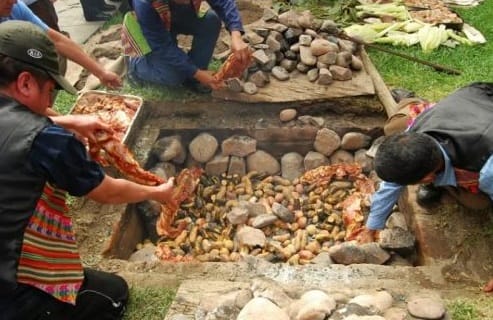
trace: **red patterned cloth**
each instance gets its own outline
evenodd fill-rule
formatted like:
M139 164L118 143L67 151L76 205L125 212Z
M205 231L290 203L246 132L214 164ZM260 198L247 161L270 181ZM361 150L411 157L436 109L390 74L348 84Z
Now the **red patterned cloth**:
M462 187L470 192L475 194L479 193L479 173L456 168L453 169L455 173L458 186Z
M17 282L31 285L47 293L64 302L75 304L76 297L84 278L83 269L78 252L75 236L73 230L71 218L66 216L67 207L65 202L66 192L55 188L47 184L32 216L25 231L20 259L17 274Z

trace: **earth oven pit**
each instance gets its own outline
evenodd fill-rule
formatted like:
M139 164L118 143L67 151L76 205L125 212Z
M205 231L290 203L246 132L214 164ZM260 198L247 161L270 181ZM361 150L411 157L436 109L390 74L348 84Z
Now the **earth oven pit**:
M289 108L297 109L297 120L302 116L318 117L324 120L324 127L334 131L342 138L347 132L359 132L371 137L372 141L381 136L386 118L379 101L374 96L341 98L335 100L315 103L267 104L257 104L209 100L199 100L185 103L177 102L145 102L128 132L126 141L138 160L149 170L157 161L151 154L152 147L157 140L163 137L179 135L185 148L192 139L201 133L208 133L217 139L219 145L217 153L221 153L221 141L235 135L248 136L256 140L258 150L265 150L279 161L282 155L289 152L296 152L304 157L309 151L313 151L313 142L319 128L313 123L302 123L298 120L285 123L280 121L279 115L282 110ZM453 256L453 249L447 245L451 238L440 235L419 206L415 204L414 192L408 190L400 200L399 209L403 214L412 234L416 236L416 253L408 260L415 265L432 265L439 259L447 259ZM146 230L141 216L137 212L137 204L130 204L124 209L103 255L108 258L128 259L138 245L150 236ZM176 173L182 168L177 166Z
M279 161L283 154L295 151L304 157L310 151L314 151L313 143L319 127L313 123L301 123L297 119L283 124L279 119L279 112L290 107L296 109L298 119L303 116L309 116L323 120L323 126L332 130L342 137L349 132L357 132L365 134L373 141L382 135L382 128L386 119L378 100L372 97L351 97L316 103L303 104L297 103L285 104L258 104L218 101L210 100L206 101L200 100L184 104L177 102L145 102L128 132L126 141L140 162L145 164L146 169L152 168L157 161L151 151L155 141L163 137L179 135L186 149L192 139L201 133L208 133L215 137L219 143L218 152L221 153L221 142L231 136L248 136L256 140L256 149L266 151ZM136 246L150 236L143 225L142 217L137 213L137 204L131 204L126 207L105 251L105 256L126 259L135 251ZM181 169L177 165L176 172Z

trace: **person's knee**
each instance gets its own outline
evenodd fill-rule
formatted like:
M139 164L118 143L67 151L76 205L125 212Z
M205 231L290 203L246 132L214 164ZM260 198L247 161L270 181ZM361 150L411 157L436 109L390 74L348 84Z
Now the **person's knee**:
M460 203L464 206L472 210L477 210L479 211L491 208L492 204L490 199L489 198L485 196L486 197L475 197L471 199L466 199L461 201L459 200Z
M172 87L176 87L182 85L186 78L182 73L178 72L171 66L167 65L165 61L159 56L159 53L150 53L154 56L134 58L129 59L127 65L127 77L136 84L142 85L146 84L167 86Z
M469 192L463 188L445 187L448 193L459 203L463 206L469 209L474 210L484 210L492 207L492 202L488 195L481 192L479 193L473 193Z
M407 128L410 118L408 115L397 113L390 118L384 126L383 131L384 129L384 135L387 136L395 134L404 132Z
M111 273L90 269L84 269L85 279L85 283L81 290L87 290L93 292L99 292L106 296L110 297L113 300L120 301L124 301L128 300L129 290L127 282L120 276Z
M219 34L219 33L221 29L222 23L219 17L216 12L212 10L208 10L208 11L203 18L202 16L204 28L200 29L204 32L215 34Z
M113 278L114 276L113 283L114 287L115 285L115 292L116 292L120 293L117 295L121 296L121 300L127 301L128 300L129 292L129 288L128 284L125 279L120 276L112 274Z

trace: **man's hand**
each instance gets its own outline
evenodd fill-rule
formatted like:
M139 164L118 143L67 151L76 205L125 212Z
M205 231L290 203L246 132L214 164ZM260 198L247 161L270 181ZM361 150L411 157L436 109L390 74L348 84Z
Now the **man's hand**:
M157 185L158 191L156 194L155 200L161 203L171 202L173 201L172 197L174 184L174 178L172 177L169 179L164 183L158 186Z
M486 292L492 292L493 290L493 279L489 279L491 280L483 287L483 291Z
M240 32L238 31L232 31L231 34L231 48L232 52L236 52L237 53L240 60L241 62L246 61L248 60L250 55L249 51L250 49L246 43L244 42Z
M363 229L359 234L356 239L359 244L362 244L374 242L376 240L375 238L376 230L372 230L368 229L365 227L363 227Z
M78 134L86 138L90 141L96 141L96 138L94 134L96 130L103 130L108 132L113 133L113 131L110 125L103 121L99 117L92 115L73 115L77 117L77 118L72 129L74 131Z
M111 89L116 89L121 87L122 85L122 81L120 76L113 72L105 70L103 73L98 76L99 79L103 85Z
M72 131L77 137L80 140L84 143L87 143L87 140L92 141L96 141L94 133L98 130L103 130L108 131L112 133L113 131L110 125L103 121L99 117L92 115L65 115L63 116L56 116L50 117L54 122L68 130Z
M201 70L200 69L195 73L194 78L201 83L215 90L221 89L224 85L223 81L218 81L213 75L213 71Z

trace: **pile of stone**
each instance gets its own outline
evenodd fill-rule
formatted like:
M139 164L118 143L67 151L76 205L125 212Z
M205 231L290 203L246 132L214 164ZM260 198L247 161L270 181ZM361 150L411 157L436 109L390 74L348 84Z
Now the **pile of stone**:
M249 286L231 290L226 293L202 298L195 312L193 319L214 319L218 320L235 319L239 320L256 319L297 320L334 319L360 320L413 319L448 319L445 303L437 292L426 290L420 290L403 296L399 294L394 297L392 291L382 290L352 290L340 288L339 290L325 290L317 289L297 291L283 286L275 281L259 278L252 281ZM175 314L166 319L180 320L191 319L191 315Z
M262 20L254 26L249 27L244 36L245 41L249 43L253 50L253 62L241 79L234 78L227 81L228 88L233 91L254 94L261 88L268 86L271 76L280 81L288 81L292 74L298 73L305 74L308 81L325 86L329 85L334 81L346 81L352 79L354 71L360 71L363 67L362 61L356 56L358 48L355 43L339 38L340 31L334 21L317 19L308 11L298 12L290 10L278 15L272 10L266 9Z

